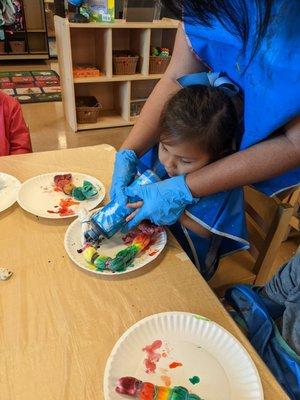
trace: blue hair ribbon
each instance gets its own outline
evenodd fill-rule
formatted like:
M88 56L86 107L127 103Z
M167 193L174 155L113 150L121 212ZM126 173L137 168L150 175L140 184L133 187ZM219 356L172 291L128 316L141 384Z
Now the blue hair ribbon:
M239 92L239 88L228 78L221 72L199 72L201 73L196 73L185 75L178 79L177 81L183 88L195 85L202 85L214 87L219 88L226 94L231 97L235 96Z

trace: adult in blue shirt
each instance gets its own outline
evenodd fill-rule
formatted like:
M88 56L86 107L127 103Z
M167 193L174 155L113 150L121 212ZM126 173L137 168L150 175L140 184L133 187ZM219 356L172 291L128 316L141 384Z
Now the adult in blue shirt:
M169 67L149 98L137 122L117 155L111 191L111 196L124 201L126 195L138 195L143 201L143 205L128 224L130 229L145 218L160 225L171 225L177 220L187 205L191 204L193 196L199 198L250 184L270 196L299 184L300 180L300 9L299 0L184 0L180 1L164 0L165 6L171 8L182 21L177 34L174 51ZM163 108L169 97L180 89L176 80L184 75L209 70L214 71L223 71L240 89L244 97L244 114L243 131L238 144L239 151L186 176L177 176L139 189L138 193L132 193L127 187L135 176L137 165L137 159L157 143L157 133L160 116Z

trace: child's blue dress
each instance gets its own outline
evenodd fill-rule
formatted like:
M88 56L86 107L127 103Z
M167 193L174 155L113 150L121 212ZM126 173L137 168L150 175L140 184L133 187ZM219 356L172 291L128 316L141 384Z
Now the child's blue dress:
M242 188L232 190L196 199L194 204L187 206L185 213L192 219L215 234L210 238L204 238L184 227L179 222L169 227L173 234L200 272L207 280L211 278L217 267L219 258L233 252L240 250L249 248L244 212L244 201ZM158 147L156 146L141 157L138 169L141 174L147 169L151 169L163 180L169 178L164 167L160 162L158 158Z

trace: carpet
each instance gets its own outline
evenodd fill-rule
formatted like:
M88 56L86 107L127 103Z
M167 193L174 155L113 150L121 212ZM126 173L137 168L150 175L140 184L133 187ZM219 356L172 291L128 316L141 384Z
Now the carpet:
M4 72L0 71L0 87L2 91L18 99L20 103L34 103L60 101L62 101L61 94L60 79L58 74L52 70L41 70L39 71L22 71Z

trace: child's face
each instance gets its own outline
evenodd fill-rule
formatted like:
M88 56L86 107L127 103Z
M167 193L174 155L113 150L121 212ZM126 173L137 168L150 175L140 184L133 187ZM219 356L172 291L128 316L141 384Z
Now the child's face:
M167 172L170 177L184 174L191 173L209 164L210 160L209 156L200 148L199 144L185 142L176 144L165 144L160 141L159 148L159 153L158 153L160 162L163 164Z

